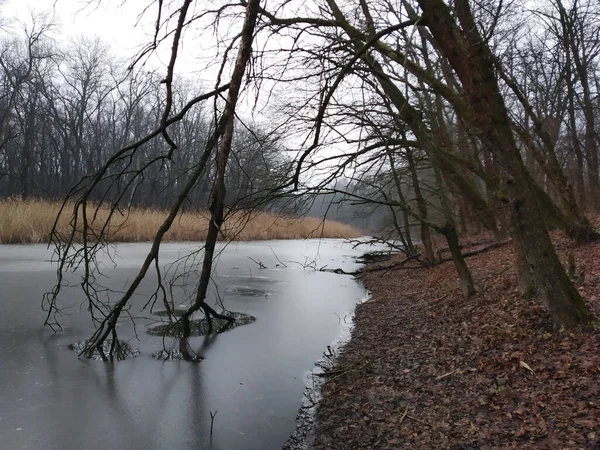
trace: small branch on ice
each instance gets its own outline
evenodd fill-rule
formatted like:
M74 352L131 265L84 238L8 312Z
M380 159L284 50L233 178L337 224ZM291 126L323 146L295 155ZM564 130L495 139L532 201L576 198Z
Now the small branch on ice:
M267 269L267 265L266 267L261 261L258 261L249 256L248 257L248 258L258 265L261 270L263 269Z
M214 420L218 412L218 410L217 409L214 413L214 415L212 411L209 411L210 416L211 418L210 435L212 438L213 430Z

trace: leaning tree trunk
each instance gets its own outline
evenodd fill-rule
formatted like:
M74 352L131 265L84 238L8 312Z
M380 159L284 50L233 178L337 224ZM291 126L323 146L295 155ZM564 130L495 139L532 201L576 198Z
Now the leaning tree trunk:
M532 299L536 293L536 289L534 275L524 252L523 249L517 251L515 243L515 266L517 271L518 277L519 294L522 299Z
M406 244L407 242L407 250L410 256L418 254L414 244L412 236L412 232L410 228L410 216L405 209L403 212L403 222Z
M399 202L402 206L404 227L404 231L402 230L397 218L394 208L390 205L390 211L392 215L393 222L402 243L408 256L416 255L417 251L413 243L411 234L407 202L402 190L399 173L397 172L393 155L391 151L387 150L387 154L397 195L398 195Z
M447 242L455 268L459 276L464 299L468 299L475 294L475 285L470 271L467 265L460 246L454 218L452 212L449 199L445 191L445 187L443 181L441 172L437 166L435 158L433 158L434 169L440 204L445 217L445 224L438 230L445 238Z
M420 218L421 218L420 225L421 239L425 252L425 257L429 263L435 263L435 257L431 235L431 233L427 221L428 213L426 201L421 191L418 175L413 156L412 150L406 148L406 155L411 175L414 193Z
M112 305L87 343L82 353L90 358L96 349L104 360L113 359L115 347L120 345L116 335L116 327L120 315L145 277L152 263L158 268L158 254L163 237L171 227L174 221L203 175L214 149L217 148L217 157L218 175L215 180L211 201L211 214L212 218L207 239L204 263L195 303L187 310L183 320L189 333L189 316L202 307L208 318L215 317L233 321L233 318L221 315L204 302L209 281L216 240L223 218L223 200L225 196L223 179L232 138L235 109L246 65L250 55L252 38L258 12L259 0L250 0L247 5L244 25L241 35L240 48L230 83L198 98L196 102L210 98L228 89L229 93L224 111L215 128L215 132L209 138L198 162L190 173L170 210L169 214L155 235L151 249L138 273L121 298ZM156 131L114 154L96 174L78 199L74 208L74 217L78 218L78 211L83 211L84 223L88 223L85 217L86 205L91 193L119 157L120 153L128 149L136 149L156 135ZM69 263L68 250L73 248L75 231L73 228L65 250L60 257L59 282L47 299L48 314L45 324L53 326L49 321L52 314L56 314L56 299L61 287L61 277L64 266ZM103 345L112 335L112 343L108 358L103 350ZM168 120L172 123L182 119L181 113ZM86 240L81 247L87 252ZM84 282L89 284L89 279L87 274ZM87 231L83 230L83 237L87 236ZM165 122L163 132L169 123Z
M475 288L473 279L460 247L455 221L450 200L447 191L449 185L444 178L442 173L440 161L439 152L433 151L431 154L431 160L434 171L440 205L446 221L439 231L446 239L452 258L454 264L460 280L464 298L467 299L475 294ZM432 130L432 143L436 143L436 148L444 149L451 152L452 146L451 139L447 129L443 115L443 104L439 95L435 95L435 100L432 102L429 96L424 98L430 112L430 119ZM428 61L427 66L431 68Z
M492 150L500 168L501 190L500 195L505 202L510 213L511 232L516 252L528 263L540 297L556 323L567 328L590 321L591 315L584 302L564 270L555 252L537 203L535 194L529 185L525 168L511 130L508 115L494 71L494 58L478 30L467 0L456 0L456 14L461 26L456 24L445 2L441 0L418 0L424 14L424 20L444 54L460 79L463 87L463 95L469 106L469 110L457 111L472 130L476 130L478 138Z
M467 299L475 294L475 286L471 274L461 250L455 225L453 222L448 222L441 228L440 232L446 239L456 271L458 273L464 298Z
M188 309L182 317L183 333L183 340L187 339L190 334L190 324L189 320L192 314L200 309L204 310L211 329L212 327L211 315L233 321L234 319L219 314L205 302L207 292L211 276L213 259L217 240L224 219L224 204L226 192L225 181L226 169L231 147L234 129L235 111L245 71L251 55L251 49L259 8L260 0L249 0L246 7L246 15L241 34L241 41L231 79L226 105L214 135L215 141L221 140L216 155L216 172L210 199L210 207L211 217L205 243L202 269L194 303Z

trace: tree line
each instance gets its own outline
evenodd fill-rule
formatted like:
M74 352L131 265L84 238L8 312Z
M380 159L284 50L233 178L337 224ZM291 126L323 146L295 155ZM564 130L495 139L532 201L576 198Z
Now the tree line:
M98 171L110 156L129 143L139 140L158 127L167 100L158 71L128 68L126 61L115 58L110 49L99 37L77 37L61 48L53 39L59 28L44 15L32 16L32 22L21 28L6 27L0 42L0 197L62 199L85 178ZM91 199L99 200L106 195L117 199L129 183L136 187L127 191L126 200L132 206L167 208L177 194L182 179L198 161L198 149L204 146L215 121L209 108L198 104L187 111L184 118L170 128L169 133L181 149L171 155L167 164L148 164L161 155L163 149L158 141L149 141L142 150L115 168ZM232 151L234 156L228 168L228 201L242 206L251 204L291 169L281 136L266 130L260 124L252 123L236 129ZM186 105L197 88L190 79L181 78L174 81L172 108L179 110ZM216 169L212 163L188 199L190 205L203 206L210 195L210 174Z

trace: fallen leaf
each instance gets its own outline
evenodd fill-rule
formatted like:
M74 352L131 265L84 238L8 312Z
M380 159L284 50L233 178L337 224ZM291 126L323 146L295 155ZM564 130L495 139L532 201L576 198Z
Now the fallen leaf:
M532 368L526 363L524 361L520 361L520 366L528 370L533 373L534 372Z

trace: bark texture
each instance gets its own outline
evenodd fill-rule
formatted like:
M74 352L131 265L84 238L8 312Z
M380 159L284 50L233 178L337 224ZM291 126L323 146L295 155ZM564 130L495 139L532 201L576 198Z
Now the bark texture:
M512 132L507 112L494 71L494 58L478 30L467 0L455 0L457 24L454 20L447 5L441 0L418 0L425 16L425 22L445 56L463 84L463 96L470 107L470 111L462 111L462 118L492 152L500 170L500 191L498 195L502 198L509 212L511 232L516 251L529 267L541 299L558 325L569 327L590 321L591 315L583 299L573 285L561 265L555 252L536 200L536 196L527 180L527 174Z

